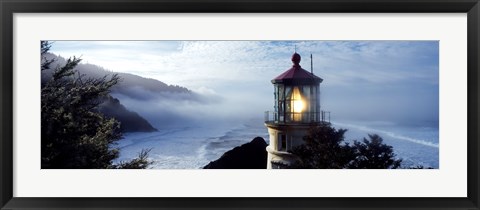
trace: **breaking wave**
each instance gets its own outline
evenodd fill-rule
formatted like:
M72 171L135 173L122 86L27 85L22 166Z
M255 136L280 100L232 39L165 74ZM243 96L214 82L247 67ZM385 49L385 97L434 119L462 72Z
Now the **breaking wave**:
M439 144L423 139L419 139L395 133L395 132L372 128L365 126L358 125L352 124L335 122L334 124L332 121L332 124L348 128L352 128L370 133L382 134L388 136L392 138L398 139L415 143L430 147L439 148Z

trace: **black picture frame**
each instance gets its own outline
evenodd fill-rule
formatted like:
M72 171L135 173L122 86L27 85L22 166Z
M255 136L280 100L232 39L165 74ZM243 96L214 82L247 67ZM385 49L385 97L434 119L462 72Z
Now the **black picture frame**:
M1 138L0 151L1 158L0 173L0 209L167 209L354 209L479 209L479 135L479 100L479 62L480 58L479 47L479 18L480 9L479 0L385 0L381 1L375 0L261 0L251 1L241 0L84 0L0 0L1 18L1 40L0 47L2 52L0 57L1 71L0 97L1 101L0 124L0 134ZM467 13L468 41L468 150L468 180L467 197L463 198L308 198L39 198L21 198L13 197L13 113L15 106L13 102L13 36L13 14L18 13L121 13L200 13L204 12L223 13L256 13L260 12L273 13L285 12L306 13L341 13L346 12L367 13Z

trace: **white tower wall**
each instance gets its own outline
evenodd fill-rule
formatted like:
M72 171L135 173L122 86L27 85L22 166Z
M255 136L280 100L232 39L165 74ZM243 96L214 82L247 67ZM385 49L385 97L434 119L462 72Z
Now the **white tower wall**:
M285 165L290 165L299 159L297 157L289 152L292 148L300 145L304 143L303 138L307 134L310 127L309 125L297 125L295 126L277 125L265 123L268 129L269 135L269 144L266 149L268 153L267 165L267 169L272 169L276 168L274 164L271 163L279 163ZM282 144L286 143L286 145Z

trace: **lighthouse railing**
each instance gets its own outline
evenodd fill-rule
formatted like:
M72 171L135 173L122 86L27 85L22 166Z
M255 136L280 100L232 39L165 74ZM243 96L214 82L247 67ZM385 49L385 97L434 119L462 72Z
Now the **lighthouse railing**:
M265 115L264 117L265 123L273 123L277 124L292 123L309 123L322 122L326 122L330 123L330 111L310 112L300 112L302 113L294 112L283 112L269 111L265 111Z

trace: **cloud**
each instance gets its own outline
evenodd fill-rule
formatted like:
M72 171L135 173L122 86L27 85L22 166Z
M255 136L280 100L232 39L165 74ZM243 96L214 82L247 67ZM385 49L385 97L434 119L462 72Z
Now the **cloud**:
M88 42L79 42L67 43L58 41L52 51L58 50L61 55L67 54L82 55L83 60L103 66L114 71L128 72L162 80L170 84L189 85L196 87L203 86L204 80L211 80L254 79L261 76L276 76L291 66L290 58L295 45L303 57L302 64L306 70L310 68L309 53L314 54L314 62L315 72L321 75L332 76L331 84L347 84L352 80L363 80L374 83L387 83L409 79L438 80L438 52L438 42L400 41L259 41L183 41L118 42L110 41Z

